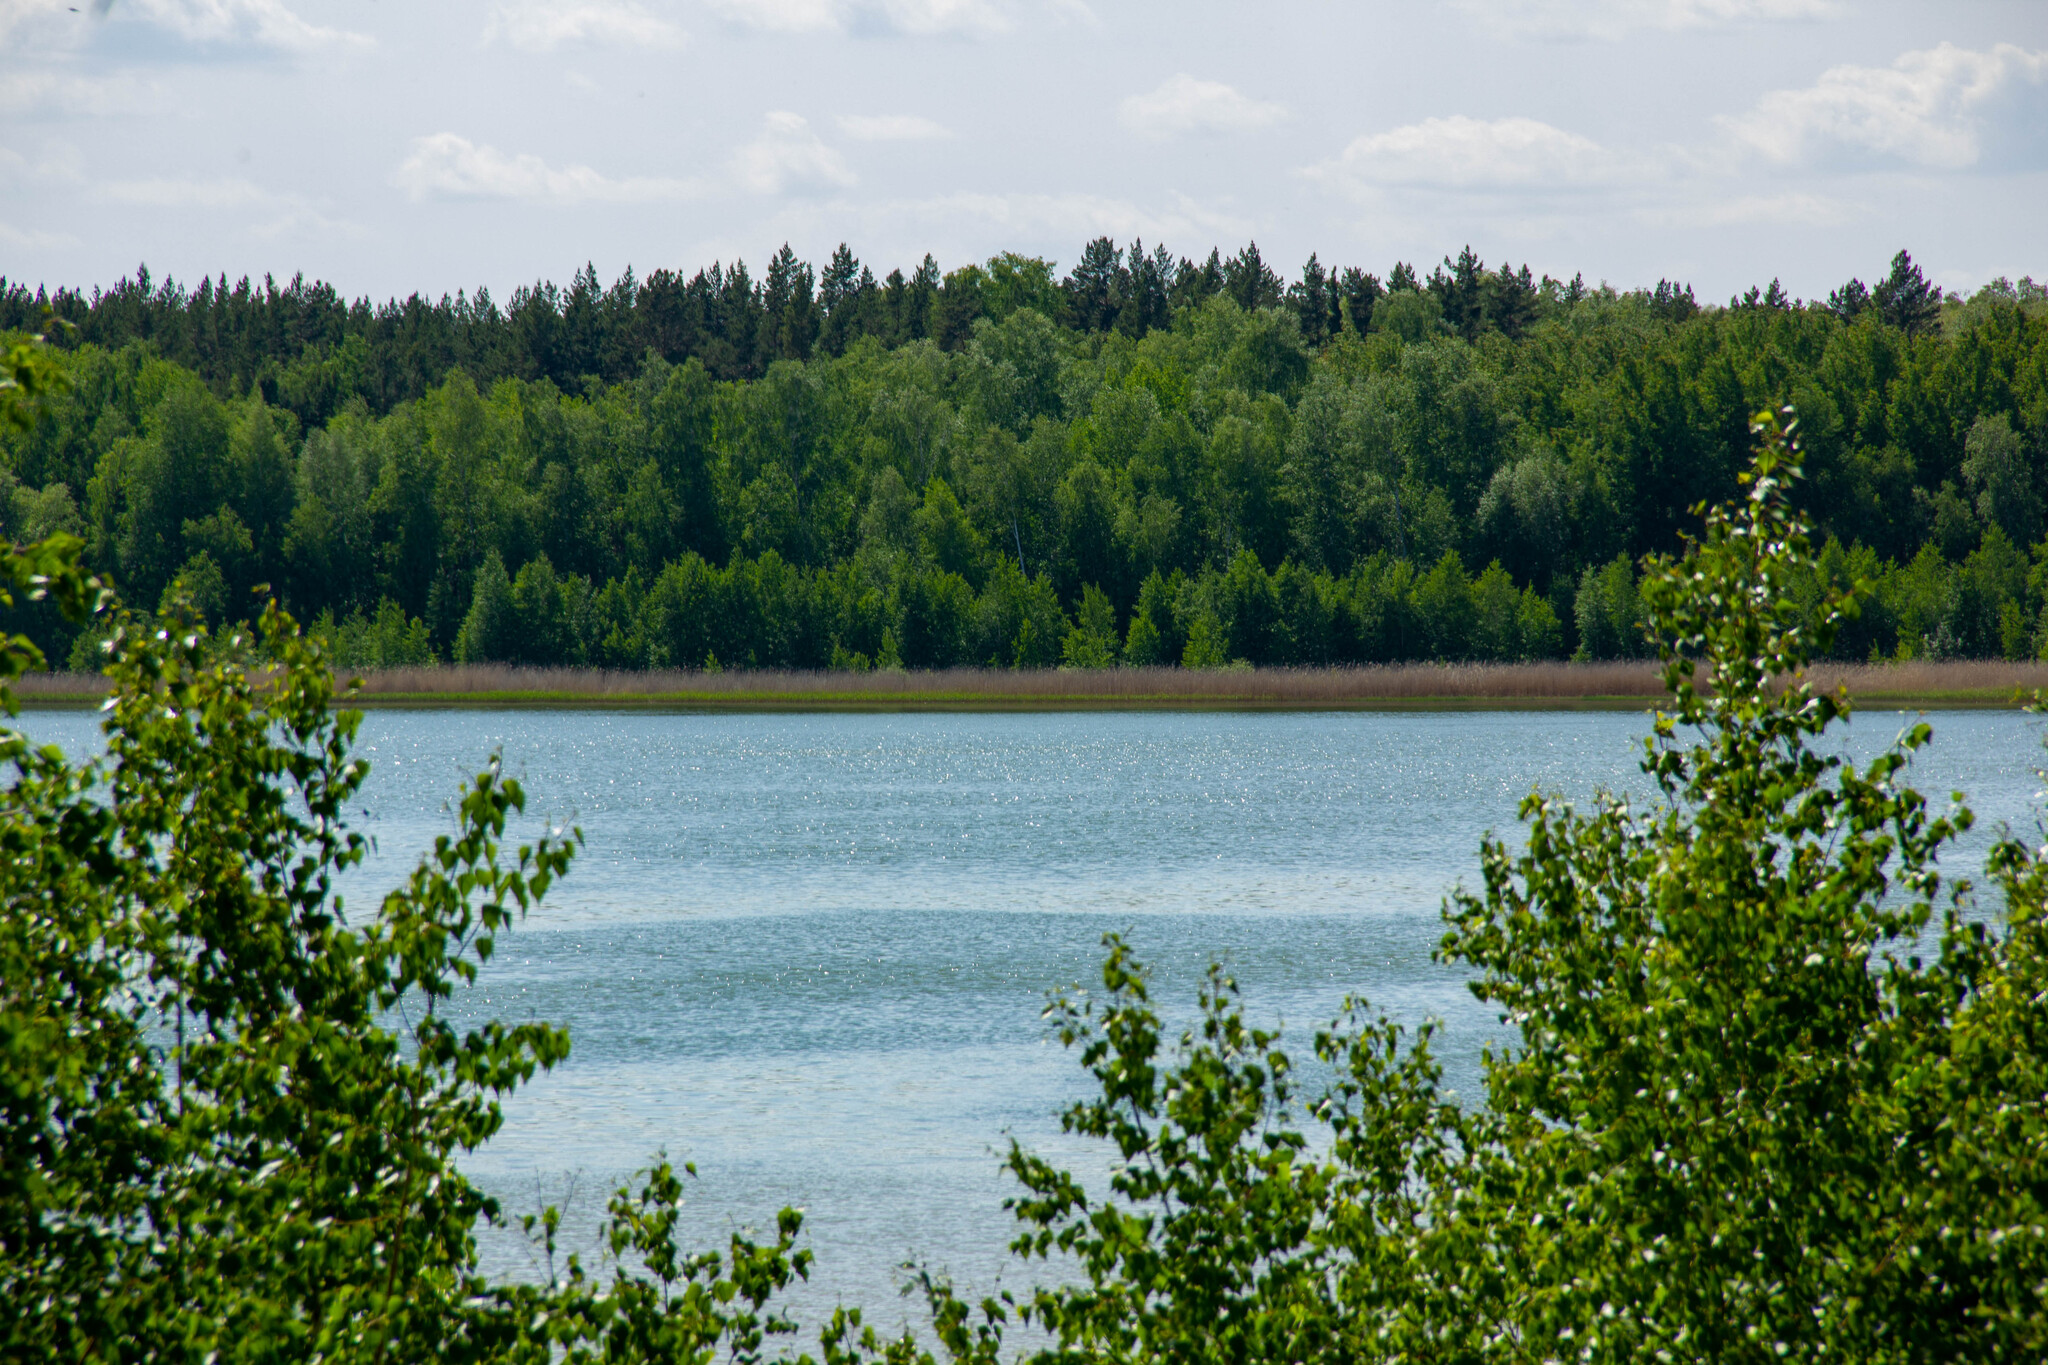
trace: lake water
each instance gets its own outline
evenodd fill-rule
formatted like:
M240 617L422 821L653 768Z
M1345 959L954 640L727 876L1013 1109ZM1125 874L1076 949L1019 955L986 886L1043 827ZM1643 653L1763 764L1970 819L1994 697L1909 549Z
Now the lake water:
M1056 1111L1083 1092L1081 1072L1039 1019L1046 992L1094 980L1104 931L1124 931L1156 970L1161 1007L1183 1013L1206 963L1226 962L1258 1018L1285 1021L1300 1051L1350 992L1404 1020L1443 1019L1450 1083L1474 1094L1476 1050L1497 1028L1454 971L1431 962L1444 891L1475 876L1481 834L1515 829L1517 802L1534 786L1584 798L1599 787L1648 796L1637 762L1647 718L1633 713L912 715L712 716L593 711L377 711L365 717L360 747L373 764L358 821L379 847L347 889L362 902L398 880L449 821L444 805L494 749L529 788L530 835L545 818L577 821L589 840L571 875L489 963L466 1012L566 1023L574 1055L509 1103L507 1130L465 1167L517 1211L569 1196L572 1243L585 1238L608 1190L658 1149L696 1164L691 1233L706 1240L801 1205L819 1265L797 1302L809 1332L833 1301L863 1303L894 1323L898 1263L920 1258L979 1292L1030 1283L1032 1270L1007 1268L1000 1155L1012 1135L1100 1183L1107 1154L1060 1137ZM2015 712L1942 713L1913 780L1930 795L1964 789L1982 822L1956 861L1973 867L1991 825L2032 823L2038 727ZM25 727L76 752L94 745L96 716L32 711ZM1912 718L1869 712L1848 731L1849 748L1867 756ZM494 1268L527 1274L531 1255L515 1237L493 1234L485 1246Z

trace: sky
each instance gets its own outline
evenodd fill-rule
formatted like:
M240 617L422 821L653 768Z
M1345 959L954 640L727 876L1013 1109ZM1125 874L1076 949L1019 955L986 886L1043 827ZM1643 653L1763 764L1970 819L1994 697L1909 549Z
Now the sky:
M1485 260L1630 289L1673 278L1713 302L1775 277L1800 298L1881 276L1902 246L1944 287L1967 292L1995 277L2048 279L2048 3L1772 0L1462 0L1433 4L1068 0L552 0L0 0L0 275L36 286L106 287L146 263L157 279L307 274L373 300L567 279L588 262L603 280L744 258L757 273L782 242L820 264L842 240L880 275L932 253L945 269L1011 250L1068 264L1099 234L1198 257L1251 242L1290 278L1313 250L1327 267L1430 266L1468 244Z

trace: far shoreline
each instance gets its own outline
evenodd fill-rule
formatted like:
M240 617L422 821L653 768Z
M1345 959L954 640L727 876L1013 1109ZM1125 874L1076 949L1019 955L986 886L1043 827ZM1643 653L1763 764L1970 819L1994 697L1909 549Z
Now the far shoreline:
M359 708L448 709L595 709L734 713L1233 711L1649 711L1665 696L1656 664L1646 661L1576 663L1548 661L1516 664L1400 664L1309 668L1034 670L962 669L878 672L745 670L719 672L459 665L337 672L337 705ZM2048 687L2048 662L1973 660L1815 665L1805 676L1819 691L1845 690L1857 708L1881 710L2017 708ZM95 706L106 697L106 682L94 674L30 673L13 685L19 702L32 709Z

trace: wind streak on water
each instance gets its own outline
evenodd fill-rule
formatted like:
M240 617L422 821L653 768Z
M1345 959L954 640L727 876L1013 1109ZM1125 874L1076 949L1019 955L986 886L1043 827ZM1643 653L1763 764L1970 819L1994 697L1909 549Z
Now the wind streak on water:
M1648 798L1638 761L1645 717L1624 713L695 716L581 712L370 712L361 737L372 768L359 819L380 850L345 886L361 914L450 823L444 807L495 747L530 790L528 839L550 819L580 822L590 841L573 872L529 923L505 938L463 1013L565 1022L576 1042L570 1062L511 1101L505 1133L465 1165L518 1212L581 1171L570 1227L587 1231L608 1189L659 1148L698 1164L690 1235L708 1241L738 1222L766 1226L783 1203L807 1206L819 1270L798 1301L812 1325L835 1299L887 1308L900 1260L922 1256L982 1290L1033 1277L1006 1264L999 1153L1011 1136L1066 1160L1100 1190L1108 1154L1061 1138L1055 1116L1085 1079L1038 1019L1046 991L1095 980L1103 931L1123 930L1157 971L1155 999L1169 1016L1185 1018L1204 965L1225 960L1259 1019L1285 1019L1297 1054L1352 991L1407 1022L1442 1017L1450 1084L1473 1096L1477 1047L1498 1028L1455 971L1431 962L1443 892L1476 876L1479 838L1489 828L1513 837L1517 803L1534 786L1583 799L1602 787ZM2025 719L2009 712L1938 715L1935 745L1913 777L1938 803L1960 786L1981 818L1960 862L1972 866L1993 823L2027 819L2036 749ZM1854 723L1848 748L1868 757L1909 718L1873 712ZM89 746L91 718L45 713L30 718L31 734ZM522 1274L529 1264L516 1238L488 1239L492 1264Z

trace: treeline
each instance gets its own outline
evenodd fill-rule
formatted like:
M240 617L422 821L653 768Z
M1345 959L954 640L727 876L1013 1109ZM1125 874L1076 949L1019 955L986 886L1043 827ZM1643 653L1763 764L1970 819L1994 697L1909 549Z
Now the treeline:
M1108 667L1114 665L1319 665L1425 658L1509 660L1558 656L1565 640L1555 610L1532 588L1517 588L1497 563L1473 579L1452 552L1423 575L1406 562L1375 556L1346 578L1304 569L1290 560L1269 575L1251 552L1242 550L1226 570L1148 576L1126 621L1103 590L1088 583L1070 615L1046 574L1027 579L1011 559L998 556L981 586L945 569L896 575L885 587L869 583L852 563L813 571L793 568L772 551L756 561L739 554L722 569L689 552L648 583L635 571L596 590L586 577L558 575L544 554L509 578L499 558L487 559L454 647L457 658L536 664L721 667L723 660L776 668ZM343 631L343 653L366 662L421 662L425 631L405 621L395 604Z
M641 281L630 268L607 289L588 265L564 289L548 281L517 289L501 309L486 289L428 300L348 301L326 283L204 279L189 291L142 268L109 290L48 292L0 277L0 328L30 329L48 312L70 328L61 339L114 349L136 340L197 373L221 396L257 391L309 427L321 425L355 397L377 414L422 397L457 367L487 387L500 378L548 379L565 392L585 394L635 377L650 354L676 365L696 357L715 380L759 379L776 360L840 354L864 337L890 348L927 339L946 351L964 347L978 318L1000 321L1026 307L1075 332L1142 336L1221 296L1249 311L1284 305L1298 320L1304 341L1316 346L1345 331L1369 333L1374 307L1390 291L1428 289L1442 316L1469 338L1490 327L1516 336L1549 300L1574 301L1584 282L1534 281L1526 267L1488 272L1469 248L1422 281L1408 264L1396 264L1385 283L1362 268L1327 271L1312 254L1298 281L1286 285L1253 243L1226 259L1217 248L1201 263L1135 242L1126 250L1101 237L1063 280L1047 260L1008 253L944 273L929 254L908 277L898 268L879 280L843 244L820 272L784 244L758 280L743 261L716 263L687 279L665 268ZM1691 295L1662 284L1675 310L1691 308Z
M1829 542L1805 597L1860 576L1879 592L1835 645L1847 656L2032 656L2048 646L2048 303L2031 279L1945 299L1902 251L1875 287L1852 281L1818 304L1789 300L1775 282L1718 307L1669 282L1627 293L1487 266L1467 250L1431 272L1305 269L1284 282L1250 248L1201 262L1099 240L1063 279L1046 262L1009 255L942 274L935 263L878 281L843 248L819 276L784 248L757 284L743 266L524 290L502 311L487 298L346 305L326 286L151 286L145 274L106 293L54 295L70 383L31 428L0 435L0 518L15 539L73 529L130 600L152 605L177 578L217 617L247 614L250 589L266 583L360 666L448 658L638 666L1225 665L1632 655L1643 650L1634 564L1677 546L1697 504L1731 496L1758 407L1795 403L1806 449L1802 507ZM91 659L52 614L29 622L58 658ZM7 324L37 327L41 296L0 288Z
M331 660L271 603L263 613L264 667L221 656L181 602L109 644L105 753L79 762L0 725L14 777L0 789L0 1096L0 1293L0 1360L17 1361L321 1360L329 1365L765 1360L822 1365L1385 1365L1655 1360L1670 1365L1941 1365L2048 1360L2048 849L2004 827L1964 857L1965 798L1934 805L1903 781L1933 731L1916 723L1861 765L1842 753L1847 704L1800 677L1850 603L1790 601L1782 586L1825 576L1787 493L1796 457L1767 413L1750 496L1714 510L1688 552L1643 584L1667 695L1642 764L1663 795L1648 806L1523 798L1526 840L1483 839L1480 886L1450 888L1433 959L1461 974L1510 1036L1479 1054L1478 1101L1449 1087L1436 1023L1411 1028L1354 994L1304 1042L1251 1016L1225 964L1211 960L1191 1011L1171 1008L1123 935L1107 934L1096 986L1054 990L1045 1014L1083 1071L1050 1154L1011 1140L1001 1168L1023 1190L982 1245L1008 1245L1003 1292L973 1301L942 1272L915 1276L929 1318L893 1334L842 1301L804 1342L789 1291L813 1269L800 1208L735 1225L708 1246L681 1241L684 1177L659 1153L606 1197L587 1271L554 1204L513 1215L460 1169L525 1106L503 1102L540 1071L573 1064L569 1032L535 1018L499 1020L479 987L527 911L571 869L584 833L547 823L512 851L527 793L492 760L445 809L452 826L386 896L340 898L374 844L349 824L371 765L356 750L360 712L336 712ZM69 540L0 549L0 584L96 606ZM500 1279L479 1258L481 1228L523 1230L550 1273ZM0 710L35 655L0 636ZM33 354L0 352L0 375L34 373ZM1985 892L1947 874L1958 860L1981 866Z
M311 429L359 398L378 415L423 396L459 367L486 388L500 378L548 379L565 392L583 394L633 379L651 353L674 365L697 357L716 380L759 378L775 360L838 354L868 336L889 348L928 339L947 351L963 348L981 317L997 322L1026 307L1074 332L1143 336L1222 296L1248 311L1281 306L1296 317L1303 342L1315 348L1344 333L1369 336L1380 300L1410 291L1427 294L1435 306L1418 322L1412 300L1380 324L1405 333L1438 321L1470 342L1491 331L1513 339L1546 314L1585 297L1584 280L1533 279L1528 267L1488 269L1469 247L1422 278L1410 264L1397 262L1384 278L1356 266L1327 270L1313 253L1292 284L1280 278L1253 242L1227 258L1216 248L1202 261L1101 238L1087 244L1076 267L1061 279L1050 261L1008 253L943 273L929 253L909 276L895 268L880 280L842 244L821 271L783 245L757 280L742 259L683 275L661 268L642 282L629 267L608 289L587 264L565 289L545 280L516 290L502 309L484 288L438 299L347 300L325 282L205 278L190 291L143 268L106 291L33 288L0 275L0 330L37 330L46 315L67 325L54 341L116 349L136 340L197 373L222 397L257 391ZM1846 320L1869 308L1895 328L1913 333L1933 323L1943 299L1903 253L1874 289L1854 279L1832 293L1826 307ZM1660 280L1647 299L1660 315L1681 322L1700 310L1691 286ZM1730 301L1730 307L1794 307L1775 279ZM2042 292L2027 279L2007 293L2036 300Z

